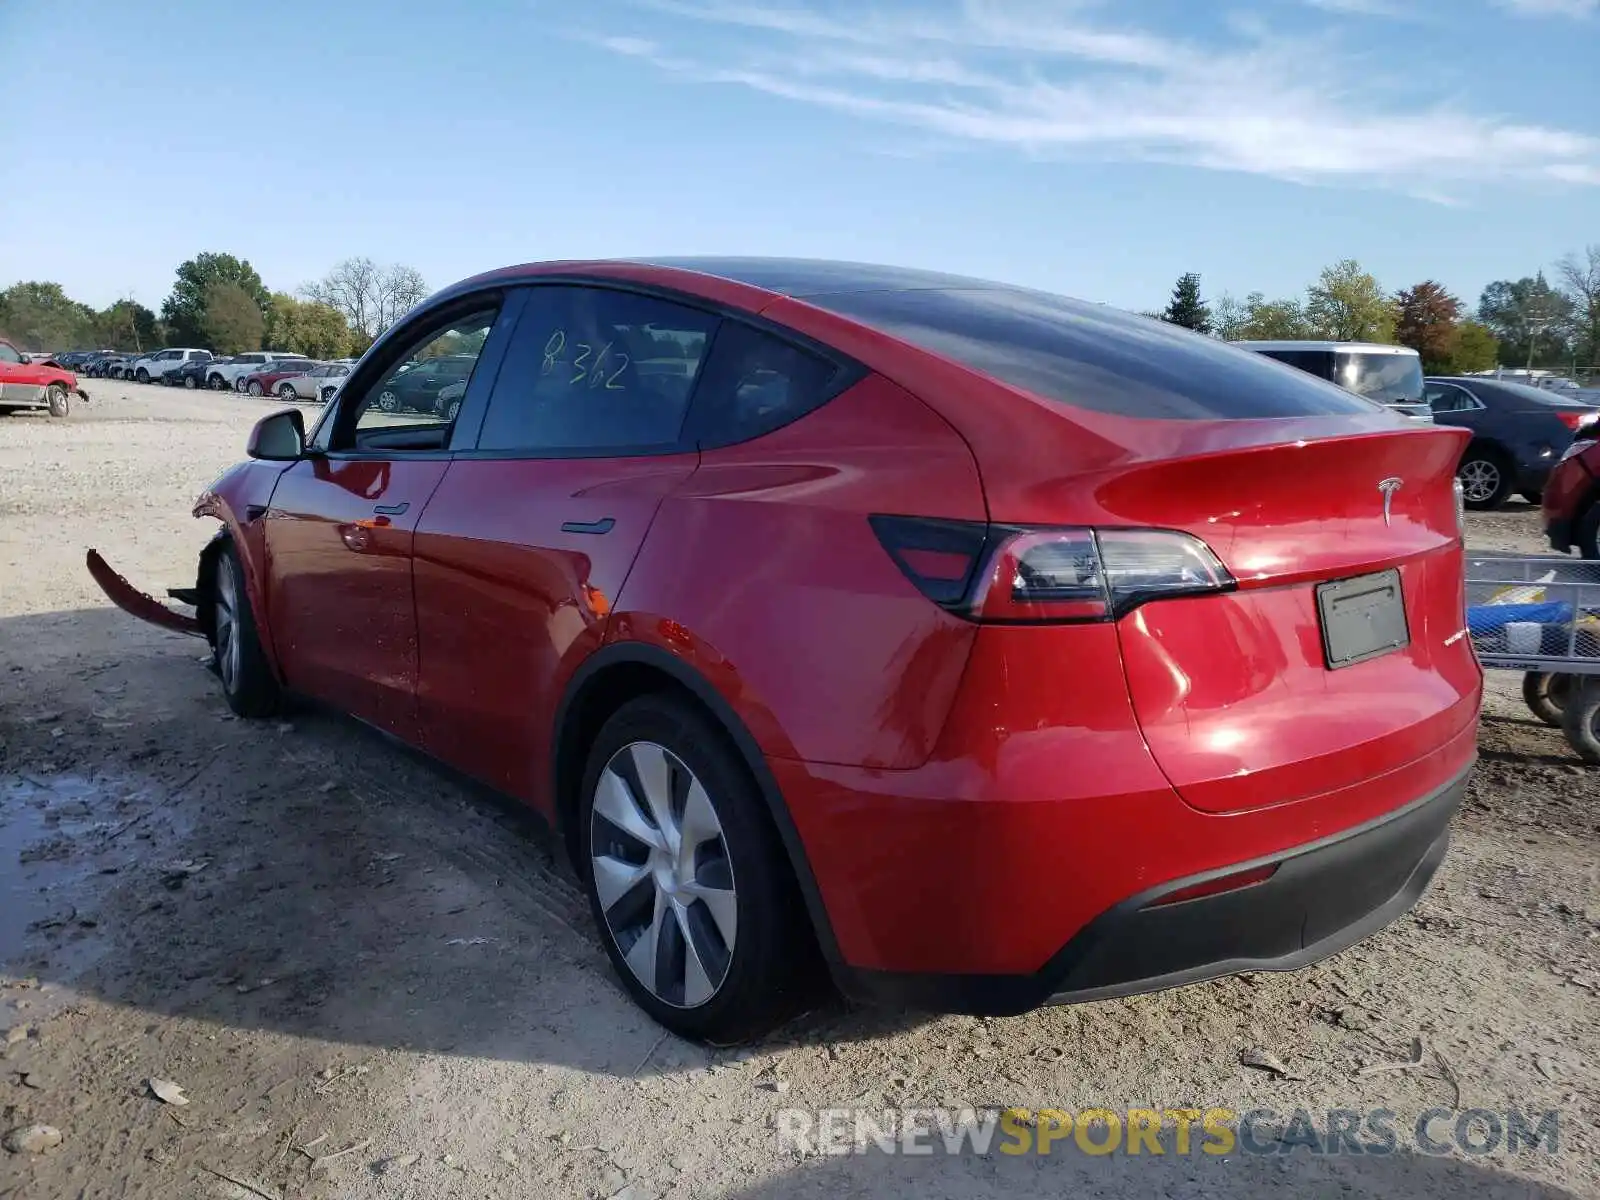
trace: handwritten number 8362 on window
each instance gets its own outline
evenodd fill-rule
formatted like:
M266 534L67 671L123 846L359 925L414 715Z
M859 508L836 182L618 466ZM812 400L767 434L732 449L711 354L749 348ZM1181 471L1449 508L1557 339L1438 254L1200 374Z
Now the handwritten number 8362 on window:
M608 390L624 390L625 384L618 382L630 364L630 356L623 352L614 350L611 342L597 348L589 343L579 342L571 344L572 356L569 362L564 356L569 347L564 330L558 329L551 333L545 345L540 375L566 374L568 386L583 386Z

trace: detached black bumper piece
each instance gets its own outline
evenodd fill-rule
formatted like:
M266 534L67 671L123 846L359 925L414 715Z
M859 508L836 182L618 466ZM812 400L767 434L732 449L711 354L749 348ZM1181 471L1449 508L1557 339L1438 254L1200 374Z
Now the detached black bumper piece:
M1441 789L1381 818L1293 851L1166 883L1112 907L1086 926L1033 975L919 975L835 967L837 982L849 999L878 1005L980 1015L1011 1015L1049 1004L1083 1002L1155 991L1242 972L1296 970L1340 952L1390 924L1415 904L1445 858L1450 839L1449 826L1469 783L1470 769ZM1275 866L1269 878L1237 889L1163 903L1163 898L1224 876Z

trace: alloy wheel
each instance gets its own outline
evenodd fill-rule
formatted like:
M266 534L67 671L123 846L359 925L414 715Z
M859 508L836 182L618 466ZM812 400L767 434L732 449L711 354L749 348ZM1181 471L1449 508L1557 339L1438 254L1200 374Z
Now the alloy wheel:
M398 408L399 404L398 396L391 390L382 391L377 400L377 407L383 412L393 412Z
M226 691L233 693L240 669L240 650L238 632L238 611L239 599L234 571L229 561L221 561L217 568L214 611L215 656L220 677Z
M644 988L666 1005L687 1009L699 1007L714 998L726 977L736 943L737 909L735 882L721 823L705 787L681 759L659 744L638 740L616 751L598 777L590 818L590 864L599 903L608 931L630 971Z
M297 393L292 385L285 383L279 387L278 392L281 399L287 402L292 402L298 399Z
M1462 483L1464 497L1468 502L1483 503L1488 501L1498 492L1501 481L1501 471L1495 463L1487 459L1475 459L1461 465L1458 473Z

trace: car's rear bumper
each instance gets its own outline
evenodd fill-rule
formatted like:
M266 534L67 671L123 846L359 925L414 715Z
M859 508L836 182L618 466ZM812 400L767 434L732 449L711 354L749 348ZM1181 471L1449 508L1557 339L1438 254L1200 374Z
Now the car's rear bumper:
M857 1001L901 1007L991 1015L1015 1014L1046 1004L1090 1001L1184 985L1239 972L1293 970L1336 954L1390 924L1414 905L1446 856L1450 822L1468 785L1470 767L1448 783L1396 811L1286 852L1236 863L1147 889L1107 909L1073 936L1036 972L1021 974L912 973L836 968L840 989ZM1276 867L1269 879L1237 889L1164 904L1163 897L1243 870Z

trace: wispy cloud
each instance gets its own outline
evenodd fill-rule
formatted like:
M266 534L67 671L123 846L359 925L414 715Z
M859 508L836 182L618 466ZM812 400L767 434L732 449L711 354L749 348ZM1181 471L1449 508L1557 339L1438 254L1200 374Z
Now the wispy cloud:
M1392 0L1303 0L1310 7L1332 12L1363 16L1384 17L1399 17L1412 15L1410 9L1405 5Z
M1577 18L1586 18L1600 16L1600 0L1497 0L1500 6L1525 16L1553 16Z
M635 0L634 9L657 36L580 35L609 49L688 80L731 85L964 143L1012 148L1020 152L1168 162L1310 183L1338 181L1445 199L1452 185L1495 179L1537 178L1587 186L1600 171L1600 136L1473 113L1459 102L1411 102L1405 93L1412 67L1386 80L1373 62L1349 57L1328 37L1286 36L1252 24L1233 24L1224 41L1200 43L1133 26L1104 24L1092 0L953 0L894 8L879 0L843 0L807 7L719 0ZM1323 0L1327 5L1377 7L1391 0ZM1504 0L1521 4L1594 4L1600 0Z

